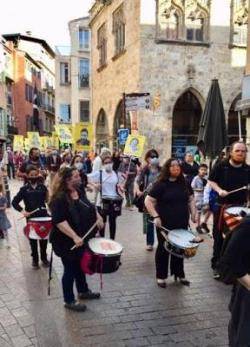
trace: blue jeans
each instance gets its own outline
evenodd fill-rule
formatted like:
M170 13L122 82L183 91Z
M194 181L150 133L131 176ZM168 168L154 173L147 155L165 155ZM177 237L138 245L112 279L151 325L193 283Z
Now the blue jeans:
M154 224L150 222L150 217L147 213L143 213L143 222L144 232L146 235L146 239L147 245L153 246L154 244Z
M88 287L85 274L82 271L80 265L80 258L73 258L62 257L61 259L64 267L64 271L62 279L62 283L63 293L65 303L71 303L75 301L75 298L73 290L74 282L75 282L78 294L79 293L83 293L88 291Z

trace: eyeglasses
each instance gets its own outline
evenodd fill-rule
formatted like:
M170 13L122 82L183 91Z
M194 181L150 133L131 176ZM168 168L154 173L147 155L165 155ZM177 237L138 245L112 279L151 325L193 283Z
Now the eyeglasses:
M110 161L108 162L104 162L104 165L108 164L112 164L112 162Z

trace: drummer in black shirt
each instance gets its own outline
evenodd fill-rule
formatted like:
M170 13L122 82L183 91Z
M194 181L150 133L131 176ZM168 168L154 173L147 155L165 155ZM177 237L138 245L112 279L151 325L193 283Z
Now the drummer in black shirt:
M14 198L12 202L13 207L22 214L27 219L31 218L44 217L48 216L46 204L48 197L48 191L46 187L43 183L44 179L39 173L39 170L36 166L30 165L27 166L25 174L26 178L26 184L22 186L17 194ZM33 239L29 239L30 245L31 247L32 265L35 269L39 268L38 243L38 240ZM39 241L42 264L47 267L49 264L46 251L47 249L47 239ZM24 203L24 208L20 205L20 201ZM34 213L30 213L36 210L38 210Z
M211 260L211 265L214 272L214 278L219 280L219 275L216 268L220 257L223 241L223 237L222 233L223 227L223 209L229 206L242 206L247 202L248 192L246 189L229 195L229 192L242 187L247 186L250 182L250 169L246 162L246 157L247 149L245 144L241 142L236 142L231 145L229 155L229 159L222 162L215 166L212 170L209 177L209 182L213 190L217 192L219 196L218 201L219 207L218 211L214 215L213 237L214 239L213 252L213 256Z
M83 251L83 242L82 238L91 227L96 223L99 229L103 229L103 223L102 219L96 211L95 206L90 203L83 192L79 188L82 182L79 172L75 167L70 168L63 168L59 170L53 182L52 194L49 205L51 209L52 216L53 230L51 234L51 241L53 249L56 255L60 257L64 268L62 283L65 306L65 308L76 311L86 311L86 306L75 300L73 289L75 283L78 294L78 299L98 299L100 295L89 290L86 280L85 274L82 272L80 264ZM95 236L95 229L88 238ZM70 249L75 245L77 247L73 250Z
M231 301L229 307L231 314L231 319L229 323L229 347L246 347L250 345L250 231L250 215L248 215L241 223L233 233L221 258L220 265L220 269L224 275L232 280L235 280L235 284L232 291Z
M153 217L157 230L158 245L155 256L157 284L162 288L166 288L166 280L168 276L168 272L169 254L164 247L164 242L165 240L161 233L161 226L163 226L169 230L176 229L188 229L190 214L191 211L192 220L195 221L195 209L193 193L191 186L185 181L180 164L176 159L169 159L164 165L158 179L146 198L145 205L150 215ZM171 256L170 266L171 274L175 276L175 280L179 280L182 285L189 285L190 283L185 277L183 259L172 255Z

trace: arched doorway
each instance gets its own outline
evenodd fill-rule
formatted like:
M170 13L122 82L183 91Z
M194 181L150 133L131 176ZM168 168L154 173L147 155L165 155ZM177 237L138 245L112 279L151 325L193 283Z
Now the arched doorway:
M99 113L97 118L96 129L96 146L97 150L99 150L103 147L109 147L109 139L108 141L109 133L107 116L104 110L102 108Z
M235 106L237 102L237 101L241 99L241 94L239 94L235 99L231 105L228 115L228 143L229 145L233 143L234 142L239 140L239 132L238 117L238 113L239 112L235 111ZM246 117L245 117L241 115L241 121L242 137L245 142L246 139Z
M117 107L114 120L113 131L113 146L117 148L119 147L117 137L118 131L121 127L129 129L130 134L131 132L131 120L128 111L125 116L124 113L123 101L120 101Z
M198 99L191 90L188 90L179 97L175 105L173 113L172 134L172 156L182 159L184 156L186 151L195 151L198 135L199 129L199 125L201 118L202 112L202 108L200 103Z

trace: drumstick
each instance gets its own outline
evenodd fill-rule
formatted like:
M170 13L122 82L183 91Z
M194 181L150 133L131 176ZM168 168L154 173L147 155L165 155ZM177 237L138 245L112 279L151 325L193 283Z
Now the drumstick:
M229 192L228 193L227 195L235 193L242 190L246 190L247 188L247 186L243 186L243 187L233 190Z
M29 211L29 215L31 215L40 210L40 208L38 208L34 210L30 212ZM21 217L17 220L22 220L22 219L27 217L23 216ZM29 216L28 215L28 217L29 217Z
M84 240L93 230L97 225L97 221L88 231L82 238L81 240L84 241ZM75 245L69 250L74 250L76 247L76 245Z

